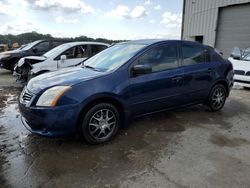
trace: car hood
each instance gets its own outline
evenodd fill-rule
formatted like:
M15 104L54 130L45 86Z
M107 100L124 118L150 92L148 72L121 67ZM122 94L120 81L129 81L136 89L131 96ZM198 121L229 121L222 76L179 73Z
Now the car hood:
M235 70L239 70L250 71L250 61L236 60L230 57L228 60L233 64L234 71Z
M20 53L25 51L17 49L15 50L13 50L0 53L0 56L5 55L11 54L9 55L14 54Z
M45 61L43 60L48 59L44 56L27 56L29 57L25 57L25 59L36 60L41 61Z
M39 62L44 61L47 59L45 56L26 56L28 57L21 58L18 62L18 67L21 67L25 62L25 60L30 60L32 61L28 61L32 64L39 63Z
M61 69L61 70L51 72L40 75L30 80L27 85L27 89L31 92L35 94L39 93L41 91L54 86L61 85L67 85L71 86L80 83L80 82L96 78L106 74L108 74L104 72L100 72L78 66L79 67Z

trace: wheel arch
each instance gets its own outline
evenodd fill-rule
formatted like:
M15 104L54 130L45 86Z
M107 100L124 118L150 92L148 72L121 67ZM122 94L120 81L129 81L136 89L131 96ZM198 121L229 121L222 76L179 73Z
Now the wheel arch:
M79 129L81 125L84 116L88 111L89 109L97 104L102 103L108 103L114 105L117 109L120 115L121 123L122 126L124 126L123 123L126 117L125 111L125 107L122 102L115 98L116 97L110 96L101 96L90 100L83 106L80 112L78 117L76 126L77 132L80 132Z
M228 82L226 80L222 79L216 81L215 82L210 89L209 93L209 95L211 91L214 86L220 84L224 86L226 90L227 98L229 95L229 89Z

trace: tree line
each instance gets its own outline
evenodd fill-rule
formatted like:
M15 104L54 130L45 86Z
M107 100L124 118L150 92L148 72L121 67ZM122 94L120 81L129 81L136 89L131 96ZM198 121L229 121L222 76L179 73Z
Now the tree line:
M28 33L24 33L16 35L10 34L4 35L0 35L0 44L8 44L11 48L12 44L17 43L20 45L29 43L37 40L52 39L60 39L74 41L91 41L108 43L109 44L116 43L124 41L125 40L113 40L102 38L96 38L96 39L89 37L85 36L81 36L72 38L68 37L69 38L61 38L53 37L52 35L48 34L43 34L35 32L26 32Z

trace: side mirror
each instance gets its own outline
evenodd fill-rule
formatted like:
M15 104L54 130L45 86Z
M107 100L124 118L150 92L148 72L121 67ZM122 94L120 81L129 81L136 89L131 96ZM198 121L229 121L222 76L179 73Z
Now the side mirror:
M60 58L61 61L63 61L67 59L66 55L61 55Z
M135 65L132 69L132 74L135 76L140 75L147 74L152 72L152 68L148 65Z

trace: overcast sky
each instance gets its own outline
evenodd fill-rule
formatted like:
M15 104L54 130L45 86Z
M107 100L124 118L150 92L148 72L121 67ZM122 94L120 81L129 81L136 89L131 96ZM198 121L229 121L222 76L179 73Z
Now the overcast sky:
M95 38L122 39L162 38L176 39L180 38L181 26L182 0L109 0L0 0L0 34L19 34L24 32L35 31L46 34L48 33L58 37L73 37L83 35Z

